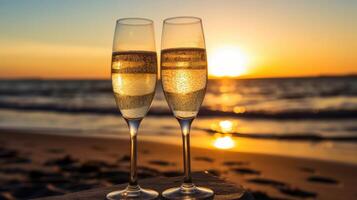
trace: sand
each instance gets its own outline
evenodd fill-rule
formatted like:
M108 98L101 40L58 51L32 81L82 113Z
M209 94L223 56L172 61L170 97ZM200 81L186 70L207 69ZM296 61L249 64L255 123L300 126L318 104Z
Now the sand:
M0 199L25 199L44 196L55 195L97 187L105 186L127 182L129 162L129 140L120 139L50 135L31 133L22 133L18 131L0 130ZM357 199L357 166L341 163L289 157L247 153L230 152L210 149L192 148L192 165L193 171L208 171L213 174L234 183L239 184L251 191L257 199ZM180 146L144 141L139 141L139 175L141 179L149 177L162 176L176 176L181 175L182 167L182 151Z

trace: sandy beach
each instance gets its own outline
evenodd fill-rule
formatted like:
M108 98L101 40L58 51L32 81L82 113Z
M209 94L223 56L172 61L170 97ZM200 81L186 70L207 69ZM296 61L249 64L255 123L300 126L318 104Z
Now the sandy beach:
M6 130L1 130L0 137L0 178L0 199L25 199L44 196L57 195L96 187L105 186L127 182L129 153L129 141L124 139L112 139L89 137L47 135ZM192 148L192 167L194 171L206 171L236 184L242 185L253 193L257 199L353 199L357 197L356 186L357 166L335 162L259 154L232 152L196 148ZM139 140L139 174L140 178L160 176L180 176L182 168L180 146L145 141Z

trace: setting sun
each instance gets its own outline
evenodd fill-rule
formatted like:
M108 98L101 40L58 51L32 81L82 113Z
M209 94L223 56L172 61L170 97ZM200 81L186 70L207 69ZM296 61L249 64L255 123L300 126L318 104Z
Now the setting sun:
M235 77L243 75L247 73L247 66L249 62L249 60L247 54L245 53L239 48L235 46L224 46L214 50L208 57L209 76L210 75L216 77Z

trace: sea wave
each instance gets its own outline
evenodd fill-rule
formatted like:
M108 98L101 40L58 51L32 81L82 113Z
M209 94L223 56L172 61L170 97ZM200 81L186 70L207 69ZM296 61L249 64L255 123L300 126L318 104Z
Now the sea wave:
M357 118L357 109L351 110L325 110L315 111L307 110L289 111L277 112L255 111L247 111L243 113L225 112L223 111L211 110L204 107L200 109L199 116L204 117L230 117L258 119L269 119L280 120L301 119L299 120L308 119L352 119ZM102 114L113 114L118 115L117 109L113 107L101 107L69 106L65 106L57 104L24 104L12 102L0 102L0 109L9 109L25 111L43 111L50 112L73 113ZM156 116L172 116L172 112L167 109L151 109L148 114Z
M320 78L291 78L269 79L253 79L245 80L227 79L209 80L206 96L199 114L206 117L224 116L242 118L283 120L288 119L344 119L357 118L357 77L334 77ZM110 80L0 80L0 109L71 113L108 114L118 114L114 99ZM166 103L159 81L155 97L149 114L157 116L172 115Z

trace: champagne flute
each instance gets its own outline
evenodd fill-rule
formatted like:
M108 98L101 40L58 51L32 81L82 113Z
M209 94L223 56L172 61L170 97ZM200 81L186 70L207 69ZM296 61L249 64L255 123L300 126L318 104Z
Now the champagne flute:
M191 175L190 154L190 132L191 124L198 112L205 95L207 83L207 62L205 44L201 19L196 17L175 17L164 20L162 37L161 64L161 76L162 84L165 96L170 108L180 124L182 134L183 144L184 180L180 187L172 188L165 190L161 195L167 199L213 199L214 193L211 189L195 186L192 181Z
M158 198L158 193L152 190L140 188L137 181L137 134L140 123L145 116L149 109L154 96L157 79L157 59L154 36L153 21L148 19L138 18L124 18L117 20L116 25L113 45L112 64L111 69L113 90L117 106L128 125L130 133L130 146L131 150L130 175L129 184L126 189L119 191L114 191L107 194L107 199L111 200L128 199L137 200L135 199L146 200Z

